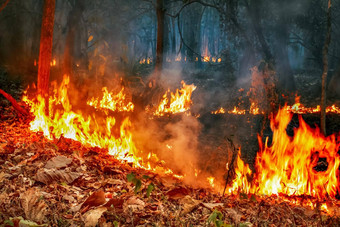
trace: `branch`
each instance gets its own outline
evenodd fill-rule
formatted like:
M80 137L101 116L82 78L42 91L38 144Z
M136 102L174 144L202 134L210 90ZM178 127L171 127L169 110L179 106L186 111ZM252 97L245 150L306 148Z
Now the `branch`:
M0 94L1 94L9 101L10 101L16 111L20 114L26 116L28 115L28 112L17 103L17 102L12 96L1 89L0 90Z
M0 7L0 12L4 9L9 2L11 0L6 0L4 4Z

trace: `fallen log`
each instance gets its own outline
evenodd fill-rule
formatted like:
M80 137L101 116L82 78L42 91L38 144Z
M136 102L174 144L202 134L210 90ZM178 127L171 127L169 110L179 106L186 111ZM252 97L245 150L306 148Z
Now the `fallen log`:
M27 110L26 110L20 106L17 102L12 96L1 89L0 90L0 94L1 94L9 101L10 101L15 110L20 114L25 116L29 114L28 113Z

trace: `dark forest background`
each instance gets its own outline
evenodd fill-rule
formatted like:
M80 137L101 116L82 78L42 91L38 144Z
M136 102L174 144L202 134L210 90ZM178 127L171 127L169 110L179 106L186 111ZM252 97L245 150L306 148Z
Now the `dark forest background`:
M305 76L309 82L320 81L323 67L322 52L327 30L327 15L328 1L318 0L281 1L277 0L182 0L102 0L98 1L78 0L57 0L56 4L53 43L53 53L54 65L51 69L52 79L66 73L82 80L87 77L99 79L108 78L113 74L119 73L125 77L138 76L144 78L152 72L156 60L157 32L157 13L164 16L162 23L163 65L165 69L180 67L189 76L215 80L215 85L233 86L247 80L251 74L251 68L255 66L261 67L262 62L267 62L275 72L281 89L293 93L299 88L295 81ZM30 82L36 80L43 5L43 0L10 0L6 6L0 13L0 68L11 75L18 75ZM329 62L328 73L329 98L339 97L340 89L340 8L340 0L333 0L331 21L332 29L328 57ZM321 88L316 87L312 92L319 96ZM210 61L203 60L205 56L210 56ZM216 61L220 58L221 62Z

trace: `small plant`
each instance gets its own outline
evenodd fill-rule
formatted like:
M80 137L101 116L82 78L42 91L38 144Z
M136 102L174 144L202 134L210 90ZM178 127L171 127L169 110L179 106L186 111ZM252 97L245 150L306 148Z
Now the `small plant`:
M212 223L217 227L232 227L232 225L228 224L223 221L223 215L220 211L216 210L214 210L209 217L207 221L209 225L210 224Z
M141 187L142 185L141 180L137 178L135 174L133 173L131 173L127 175L127 178L128 182L132 182L133 183L135 187L134 192L137 193Z
M135 174L133 173L131 173L127 175L127 178L128 182L132 182L134 185L135 186L134 191L137 194L140 189L142 185L142 183L141 179L137 178ZM150 183L147 188L146 193L147 197L150 197L151 192L154 190L155 186L153 183ZM143 174L142 179L149 179L150 177L146 175L144 175Z

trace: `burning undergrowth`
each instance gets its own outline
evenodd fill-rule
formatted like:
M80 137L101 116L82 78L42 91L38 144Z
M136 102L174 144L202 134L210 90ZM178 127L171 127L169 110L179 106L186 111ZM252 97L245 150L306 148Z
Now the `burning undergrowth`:
M130 164L134 167L145 169L163 175L169 175L182 179L190 185L202 187L211 187L220 194L224 189L229 194L236 194L243 193L261 195L308 196L318 199L328 197L333 199L338 197L339 191L339 153L339 137L333 135L329 137L323 137L317 129L312 129L300 118L300 127L294 130L294 136L287 136L286 129L293 115L286 108L281 108L276 116L271 119L271 128L273 132L272 143L262 142L264 138L259 138L260 149L256 157L253 170L240 158L241 154L240 150L244 148L237 145L227 146L221 148L226 154L222 168L208 168L202 164L202 152L205 152L200 139L202 132L202 125L200 119L190 114L191 96L196 86L182 82L182 88L167 90L154 108L146 108L142 111L135 112L132 106L132 99L127 88L119 87L113 92L103 88L103 95L88 97L81 108L73 108L72 100L68 98L70 82L66 75L61 85L52 85L53 92L48 101L48 113L43 109L47 104L45 100L39 96L35 99L31 99L25 96L23 100L30 104L32 113L35 119L30 123L30 130L39 131L48 139L68 138L78 141L85 146L99 148L121 161ZM183 100L182 105L173 105L177 108L159 115L159 106L165 106L164 111L179 99ZM311 202L311 207L315 206L315 202ZM255 129L251 134L257 134ZM228 138L229 144L232 139ZM322 164L324 168L320 170ZM161 103L166 100L165 104Z

